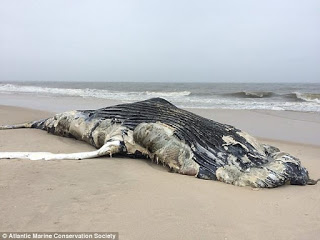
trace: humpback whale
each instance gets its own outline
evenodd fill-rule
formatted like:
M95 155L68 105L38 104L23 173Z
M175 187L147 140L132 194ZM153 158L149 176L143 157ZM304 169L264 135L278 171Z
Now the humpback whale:
M0 159L15 159L48 160L63 159L78 160L120 154L136 158L147 158L167 166L172 172L195 176L202 179L215 180L238 186L247 186L265 188L277 187L286 184L299 185L314 184L318 182L310 179L307 170L301 164L300 160L289 154L281 151L275 147L259 143L254 137L232 126L213 121L179 108L162 98L153 98L148 100L133 103L116 105L94 110L80 110L61 113L47 119L21 124L0 126L0 130L23 128L33 128L40 129L59 136L69 137L84 141L94 146L97 150L89 152L62 154L57 154L46 152L0 152Z

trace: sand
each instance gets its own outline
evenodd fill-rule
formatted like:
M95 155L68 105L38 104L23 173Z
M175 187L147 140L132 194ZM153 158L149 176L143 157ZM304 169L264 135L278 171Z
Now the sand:
M76 161L62 161L0 160L0 231L118 231L121 239L320 239L320 184L313 186L285 186L273 189L253 189L249 187L237 187L218 182L201 180L193 177L170 173L163 167L145 160L114 157ZM317 138L320 128L317 114L307 114L287 112L212 110L193 109L197 113L222 122L227 122L260 137L263 142L274 145L300 158L304 166L308 168L311 177L320 178L320 145ZM50 135L43 131L31 129L0 130L0 151L31 151L76 152L92 150L91 146L75 140ZM44 118L53 114L48 112L17 107L0 106L0 124L16 123ZM272 134L276 140L270 140Z

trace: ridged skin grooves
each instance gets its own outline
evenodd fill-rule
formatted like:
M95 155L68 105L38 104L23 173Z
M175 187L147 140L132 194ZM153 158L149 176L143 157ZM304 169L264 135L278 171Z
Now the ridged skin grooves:
M146 142L135 138L133 132L143 128L136 128L141 124L159 124L165 128L156 131L172 131L172 137L169 133L168 139L180 142L175 146L184 146L187 150L179 155L179 161L183 161L181 155L186 159L190 158L199 165L196 174L198 178L218 180L228 183L243 186L248 185L256 187L274 187L288 183L292 184L305 185L309 179L307 170L301 166L300 161L288 154L279 152L277 148L260 144L251 136L232 126L213 121L176 107L164 99L156 98L129 104L124 104L103 108L97 110L75 111L58 115L56 117L34 123L32 127L43 129L54 134L76 138L85 141L99 148L109 139L119 135L126 136L133 136L133 144L137 144L141 147L145 148L150 156L156 154ZM162 149L163 158L168 158L169 153ZM82 123L74 125L75 119ZM144 128L143 132L150 128ZM142 137L144 133L139 133ZM123 154L127 153L124 149ZM162 140L168 137L164 136Z

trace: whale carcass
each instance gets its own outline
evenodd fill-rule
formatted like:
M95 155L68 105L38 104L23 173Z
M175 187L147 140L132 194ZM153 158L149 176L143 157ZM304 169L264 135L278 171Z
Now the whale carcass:
M315 184L316 181L309 179L308 172L301 164L299 159L272 146L261 144L252 136L232 126L207 119L177 107L160 97L147 100L128 104L122 104L94 110L84 110L64 112L47 119L22 124L1 126L0 129L33 128L40 129L56 135L73 138L87 142L97 148L96 151L66 154L56 154L44 152L0 152L0 158L5 159L18 158L36 160L71 159L84 159L117 154L136 157L145 157L168 166L172 172L195 176L202 179L216 180L239 186L266 187L275 187L286 184L300 185Z

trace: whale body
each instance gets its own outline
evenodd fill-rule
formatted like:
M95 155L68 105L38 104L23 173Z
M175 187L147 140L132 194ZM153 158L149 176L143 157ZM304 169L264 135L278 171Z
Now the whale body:
M202 179L216 180L239 186L266 187L277 187L285 184L300 185L310 184L313 180L309 179L308 172L301 164L300 160L290 154L281 152L278 148L260 143L252 136L232 126L213 121L179 108L162 98L154 98L148 100L126 104L121 104L95 110L82 110L60 113L50 118L23 124L2 126L0 129L31 128L41 129L58 136L69 137L84 141L99 149L91 152L68 154L37 153L27 152L0 152L0 158L22 158L34 160L73 159L82 159L117 154L133 157L149 158L154 161L165 165L173 172L195 176Z

